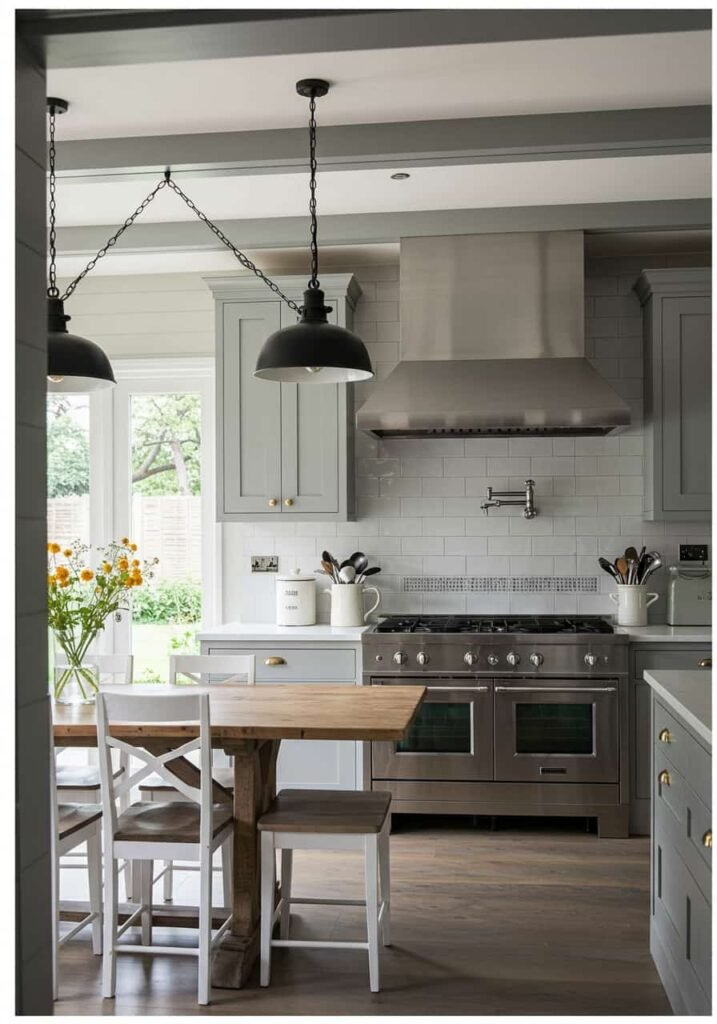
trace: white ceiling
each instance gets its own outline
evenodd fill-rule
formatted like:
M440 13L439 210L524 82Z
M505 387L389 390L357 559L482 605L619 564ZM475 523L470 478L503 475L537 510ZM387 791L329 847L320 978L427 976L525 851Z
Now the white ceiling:
M332 83L331 93L319 102L319 124L347 124L709 103L710 99L710 34L706 31L429 47L54 70L48 70L48 94L69 99L72 108L58 125L58 140L296 127L306 124L306 102L295 94L295 82L302 77L324 77Z
M702 198L710 195L710 157L706 154L524 162L520 163L412 168L409 180L393 181L390 170L356 170L318 173L319 215L354 214L650 200ZM303 216L307 214L308 194L306 173L181 179L182 189L214 220ZM122 222L151 189L147 181L96 183L59 179L57 196L59 225L116 224ZM141 222L193 221L197 216L173 193L165 189L143 213Z

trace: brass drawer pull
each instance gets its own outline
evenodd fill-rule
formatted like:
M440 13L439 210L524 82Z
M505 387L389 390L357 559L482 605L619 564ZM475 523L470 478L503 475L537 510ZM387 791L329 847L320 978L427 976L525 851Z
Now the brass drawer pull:
M279 656L271 656L265 660L265 665L269 667L274 667L287 664L284 658Z
M284 501L284 505L287 507L292 507L295 501L291 498L286 498Z
M702 843L705 848L712 849L712 833L711 829L706 831L702 838Z
M269 498L268 503L269 507L276 507L278 503L277 499L275 498Z
M712 657L707 657L700 660L697 667L704 668L712 668Z
M662 770L658 776L658 780L661 785L667 786L671 786L671 778L669 772L666 770Z
M670 732L668 728L663 728L659 734L659 740L664 743L671 743L673 740L672 734Z

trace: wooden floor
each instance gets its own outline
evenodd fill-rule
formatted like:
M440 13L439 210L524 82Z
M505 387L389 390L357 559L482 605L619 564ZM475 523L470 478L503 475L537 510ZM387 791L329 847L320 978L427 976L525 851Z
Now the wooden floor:
M274 949L271 988L260 990L257 977L244 991L213 990L212 1004L201 1011L196 1004L196 961L123 955L118 962L117 999L103 1002L100 992L101 957L92 957L89 940L80 936L62 948L60 963L60 998L54 1008L58 1015L187 1015L191 1014L320 1015L494 1014L537 1015L665 1015L671 1012L648 952L649 849L647 839L601 840L580 830L580 824L500 823L496 831L473 827L462 818L451 826L399 822L392 839L393 946L382 954L382 992L369 993L366 954L362 951ZM295 893L362 897L361 859L352 852L295 854ZM305 908L291 916L295 937L364 938L361 908ZM176 892L175 902L189 903L198 878L185 874ZM155 932L155 943L166 939L194 944L194 932Z

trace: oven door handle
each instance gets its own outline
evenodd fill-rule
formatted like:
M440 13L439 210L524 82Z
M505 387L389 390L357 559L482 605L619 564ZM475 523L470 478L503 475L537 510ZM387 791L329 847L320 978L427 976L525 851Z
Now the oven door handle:
M494 692L508 693L512 692L521 693L529 693L533 692L548 693L607 693L616 692L617 688L612 686L606 687L563 687L501 686L497 685Z
M439 686L431 686L429 685L425 687L428 692L437 692L448 693L457 691L474 693L489 692L489 686L454 686L452 685L443 687Z

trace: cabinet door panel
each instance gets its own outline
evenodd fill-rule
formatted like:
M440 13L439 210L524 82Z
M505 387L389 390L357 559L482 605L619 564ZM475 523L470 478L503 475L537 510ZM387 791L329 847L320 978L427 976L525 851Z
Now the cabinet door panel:
M710 509L711 483L711 458L710 435L711 413L711 346L710 299L701 297L666 298L663 302L663 493L665 510L673 511Z
M223 310L223 339L221 349L221 391L219 405L219 429L222 442L221 465L224 484L224 513L281 513L281 384L259 380L253 376L259 350L268 336L280 327L280 308L278 302L224 303ZM273 508L267 503L273 497L278 502Z
M339 461L339 384L312 383L303 384L281 384L282 424L281 453L282 457L282 498L292 500L292 506L281 505L284 514L303 513L338 513ZM282 326L288 326L295 318L291 310L282 308ZM336 302L328 318L332 323L337 323Z

